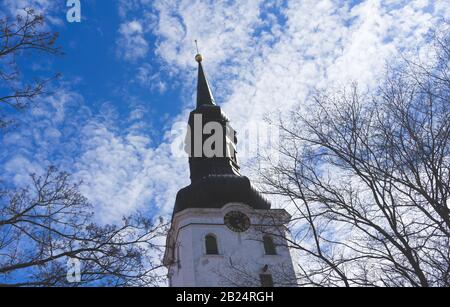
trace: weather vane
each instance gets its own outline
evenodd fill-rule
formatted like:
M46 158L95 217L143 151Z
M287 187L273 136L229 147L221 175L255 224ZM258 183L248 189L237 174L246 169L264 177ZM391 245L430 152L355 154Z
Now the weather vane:
M198 63L202 62L203 58L201 54L199 52L198 46L198 42L196 39L195 41L196 48L197 52L197 56L196 54L195 59Z
M197 49L197 54L199 54L198 43L197 39L196 41L195 39L196 51Z

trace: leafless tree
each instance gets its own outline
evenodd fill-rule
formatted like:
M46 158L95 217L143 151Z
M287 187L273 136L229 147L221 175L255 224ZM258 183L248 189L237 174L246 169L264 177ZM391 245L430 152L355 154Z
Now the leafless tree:
M59 76L58 74L42 79L36 79L32 82L28 83L24 82L18 62L18 58L23 56L24 54L33 55L37 52L52 55L58 55L62 54L60 47L55 45L59 34L46 31L43 15L37 14L31 9L24 9L24 13L12 18L8 16L0 19L0 78L1 82L0 87L0 105L7 106L17 110L23 109L27 107L31 101L43 93L46 85L49 81ZM0 115L0 127L4 127L10 122L5 115Z
M299 285L328 286L450 286L450 212L449 207L450 187L450 32L436 35L434 54L426 62L406 59L400 67L388 68L387 77L375 95L362 94L356 85L332 95L317 95L311 109L294 111L290 120L281 120L282 142L279 162L273 162L267 157L267 166L262 169L261 176L266 192L288 199L294 216L291 226L292 237L287 238L296 255L296 264L299 272L298 281Z
M138 215L124 219L122 224L101 226L94 222L91 205L87 201L78 191L78 184L72 184L69 175L51 167L44 176L31 175L32 183L28 188L17 191L1 190L0 195L0 286L157 286L164 278L164 271L158 271L162 267L160 238L165 236L167 225L161 221L155 224L148 218ZM79 260L81 282L69 283L68 277L69 261Z

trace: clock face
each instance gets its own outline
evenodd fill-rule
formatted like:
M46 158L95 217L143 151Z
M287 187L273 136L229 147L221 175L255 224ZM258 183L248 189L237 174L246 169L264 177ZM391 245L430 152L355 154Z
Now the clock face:
M224 222L227 227L231 230L235 232L243 232L249 229L250 225L250 218L243 213L238 211L231 211L226 214L224 218Z

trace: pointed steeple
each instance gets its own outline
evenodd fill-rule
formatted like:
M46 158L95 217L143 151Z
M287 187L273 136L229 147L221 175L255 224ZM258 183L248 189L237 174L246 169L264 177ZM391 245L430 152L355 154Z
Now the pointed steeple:
M201 54L197 54L195 58L199 65L198 72L197 98L197 107L201 106L202 105L215 105L214 97L213 96L207 79L203 69L202 62L203 58Z
M198 74L197 107L189 113L188 128L185 141L185 149L188 154L191 184L178 192L174 209L173 217L182 210L193 208L220 208L230 203L243 203L255 209L270 209L271 204L254 189L247 177L241 175L236 151L237 143L236 133L231 126L228 119L219 105L216 105L202 67L202 56L198 53L195 58L199 66ZM205 133L205 126L214 122L214 133ZM205 147L214 151L212 155L204 151ZM205 144L214 138L214 150L211 144ZM227 135L220 136L220 130ZM218 123L222 129L216 129ZM215 138L213 134L220 137Z

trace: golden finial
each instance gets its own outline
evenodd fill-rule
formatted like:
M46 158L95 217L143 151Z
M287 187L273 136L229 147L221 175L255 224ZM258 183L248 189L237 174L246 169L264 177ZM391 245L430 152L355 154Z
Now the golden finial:
M197 55L195 56L195 60L199 63L201 63L203 59L202 55L199 52L198 47L198 43L196 39L195 42L197 51Z

